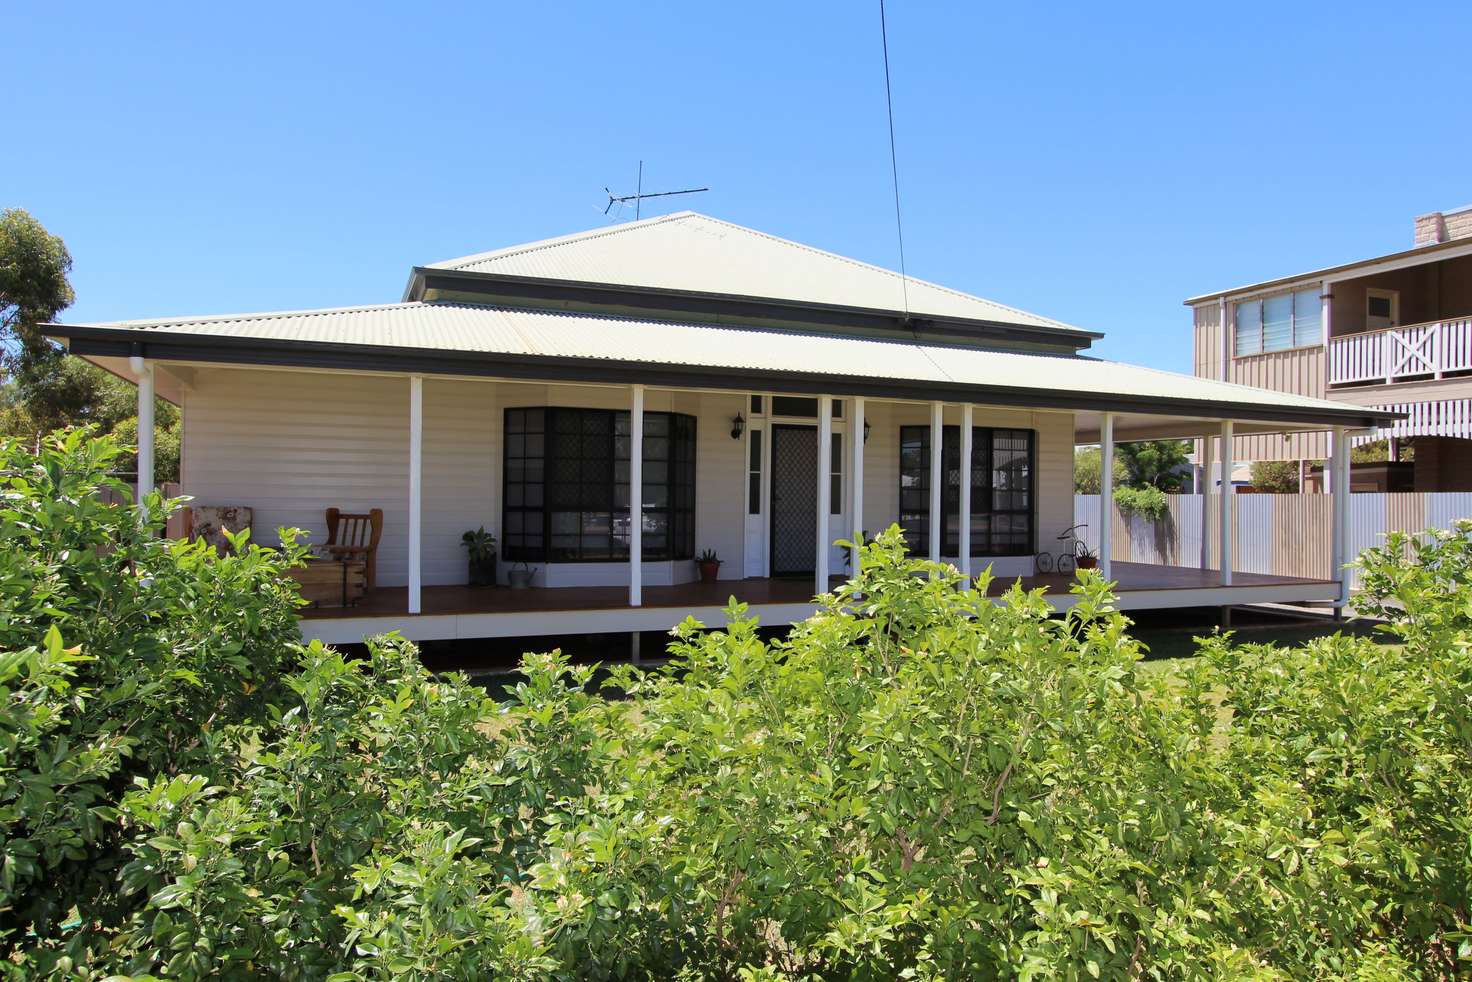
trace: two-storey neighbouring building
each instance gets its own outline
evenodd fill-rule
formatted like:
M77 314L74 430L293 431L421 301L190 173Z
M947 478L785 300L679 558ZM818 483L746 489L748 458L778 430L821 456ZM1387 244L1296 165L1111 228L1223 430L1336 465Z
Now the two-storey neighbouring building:
M1414 447L1414 463L1400 466L1401 483L1386 487L1387 467L1356 467L1353 485L1367 490L1472 491L1472 206L1416 217L1413 249L1194 297L1184 302L1194 310L1195 375L1403 413L1407 416L1360 440L1389 439L1391 477L1408 444ZM1317 484L1310 463L1331 456L1328 434L1322 432L1237 437L1236 461L1296 460L1308 488Z

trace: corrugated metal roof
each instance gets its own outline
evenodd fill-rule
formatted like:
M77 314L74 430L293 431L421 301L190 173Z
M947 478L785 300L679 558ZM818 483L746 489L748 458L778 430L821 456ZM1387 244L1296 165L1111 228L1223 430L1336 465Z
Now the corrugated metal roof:
M434 302L300 311L74 325L98 334L147 335L318 343L454 353L589 359L660 366L682 366L736 372L744 370L805 373L906 383L948 383L966 386L1030 389L1048 393L1121 396L1215 402L1257 408L1347 411L1343 404L1077 355L1050 355L836 336L771 329L738 328L592 314Z
M612 226L431 264L428 268L512 275L848 306L899 312L904 309L907 291L909 314L976 319L1030 326L1078 330L1067 324L913 278L882 268L693 212L681 212L647 220Z

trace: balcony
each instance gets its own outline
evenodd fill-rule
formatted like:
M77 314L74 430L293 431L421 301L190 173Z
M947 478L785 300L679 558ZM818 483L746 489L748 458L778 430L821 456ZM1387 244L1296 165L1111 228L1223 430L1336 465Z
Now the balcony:
M1472 371L1472 317L1462 317L1337 337L1329 341L1329 385L1384 384L1413 380L1440 379L1448 374Z

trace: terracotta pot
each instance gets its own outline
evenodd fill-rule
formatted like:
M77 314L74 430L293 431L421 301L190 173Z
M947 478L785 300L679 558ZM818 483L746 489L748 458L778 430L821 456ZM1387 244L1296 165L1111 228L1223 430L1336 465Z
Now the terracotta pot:
M716 583L721 564L718 560L717 562L698 562L698 566L701 583Z

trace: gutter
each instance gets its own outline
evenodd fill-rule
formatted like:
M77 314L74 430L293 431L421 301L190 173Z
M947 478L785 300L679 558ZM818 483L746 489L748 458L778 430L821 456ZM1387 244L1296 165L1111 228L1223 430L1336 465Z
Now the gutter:
M1366 407L1320 408L1255 406L1223 401L1109 394L1067 393L1035 388L848 376L802 371L655 364L595 358L468 352L390 346L178 334L150 329L126 329L44 324L45 335L66 340L72 355L100 357L145 357L157 360L306 368L398 374L416 374L602 384L642 384L654 386L821 395L840 391L845 395L922 401L944 400L1042 409L1183 415L1317 426L1377 427L1405 415Z

